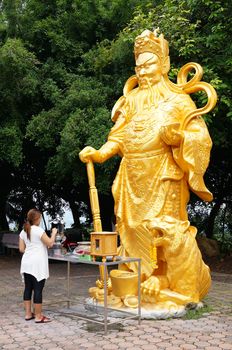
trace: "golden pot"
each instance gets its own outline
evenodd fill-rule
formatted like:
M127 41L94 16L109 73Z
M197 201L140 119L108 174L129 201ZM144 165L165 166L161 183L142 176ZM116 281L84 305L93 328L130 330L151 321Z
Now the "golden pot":
M112 284L112 291L115 296L122 297L126 295L138 295L138 274L133 272L130 272L122 270L111 270L110 275L111 280Z

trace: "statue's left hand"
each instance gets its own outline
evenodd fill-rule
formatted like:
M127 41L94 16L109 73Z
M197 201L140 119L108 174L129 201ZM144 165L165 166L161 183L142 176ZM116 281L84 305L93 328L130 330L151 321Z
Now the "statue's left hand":
M169 145L174 146L178 146L180 143L182 139L182 134L180 130L179 131L180 125L181 124L177 122L175 123L169 124L161 126L160 131L160 135L164 142Z

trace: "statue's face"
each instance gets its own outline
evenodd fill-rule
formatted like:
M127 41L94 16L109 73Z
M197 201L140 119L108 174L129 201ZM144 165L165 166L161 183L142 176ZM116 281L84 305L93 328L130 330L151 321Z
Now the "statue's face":
M157 55L154 54L149 52L144 52L139 55L136 61L136 66L135 70L139 85L141 88L145 88L149 86L149 85L153 85L160 81L162 74L162 69L160 61Z

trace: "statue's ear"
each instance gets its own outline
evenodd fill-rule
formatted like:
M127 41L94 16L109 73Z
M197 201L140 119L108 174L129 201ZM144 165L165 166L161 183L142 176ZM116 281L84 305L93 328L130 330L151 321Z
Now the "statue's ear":
M168 73L170 69L170 57L168 56L164 59L162 67L162 73L163 75Z

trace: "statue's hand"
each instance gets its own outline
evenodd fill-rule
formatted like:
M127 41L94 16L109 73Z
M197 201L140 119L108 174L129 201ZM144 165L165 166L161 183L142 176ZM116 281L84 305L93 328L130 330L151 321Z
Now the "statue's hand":
M180 143L182 139L182 134L180 130L179 131L180 123L176 122L176 123L169 124L161 126L160 131L160 133L161 137L166 144L174 146L178 146Z
M90 161L97 162L99 162L100 156L99 151L94 148L90 146L86 146L79 154L80 160L85 163L86 163Z

